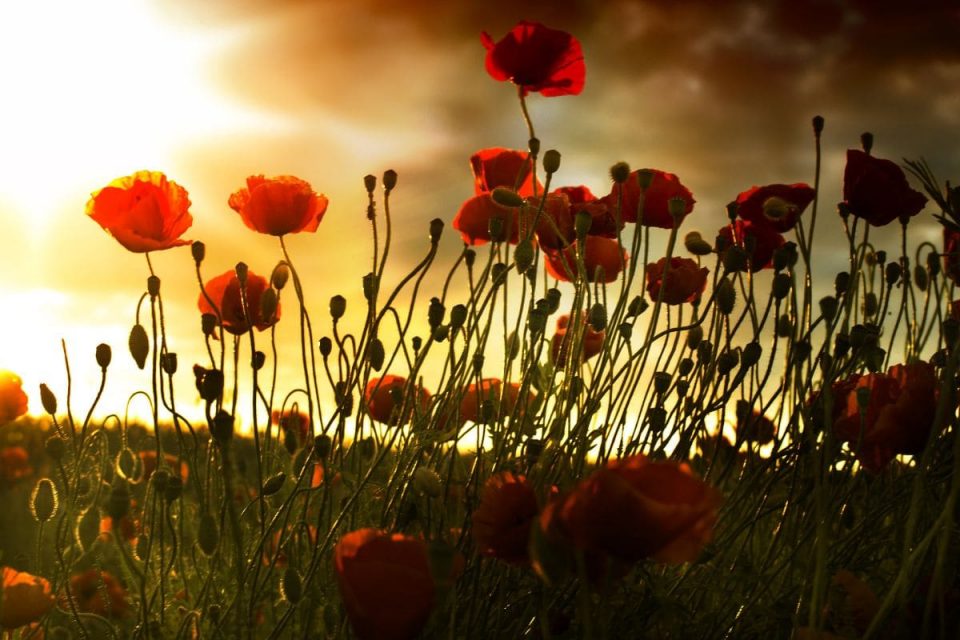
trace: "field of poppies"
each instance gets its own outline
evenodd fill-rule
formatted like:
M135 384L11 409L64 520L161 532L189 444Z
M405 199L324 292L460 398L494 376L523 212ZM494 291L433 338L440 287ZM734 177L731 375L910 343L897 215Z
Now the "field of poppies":
M408 274L388 270L395 171L365 177L373 268L349 293L365 311L361 326L347 326L345 296L333 296L321 314L306 307L304 281L284 240L291 233L321 233L328 200L301 178L252 176L226 200L250 231L278 237L277 264L270 274L257 275L244 263L214 278L204 272L205 245L182 239L192 223L188 190L158 171L138 171L93 192L85 212L128 251L145 254L147 279L126 354L102 344L94 356L105 377L114 359L132 357L150 376L149 398L154 420L145 425L118 419L122 407L70 411L60 389L24 390L16 373L0 372L0 626L10 638L956 638L960 632L960 557L957 384L960 301L952 303L960 276L960 189L940 182L923 160L899 164L873 156L870 133L847 153L841 204L825 213L819 195L823 118L812 119L810 181L754 186L732 194L726 217L704 233L682 228L696 201L678 175L613 163L608 194L596 195L584 186L554 184L562 156L537 138L526 104L533 94L551 98L580 94L587 68L574 35L524 21L501 39L482 34L488 75L516 91L530 136L525 149L484 148L469 157L475 191L452 219L429 222L421 259ZM189 339L190 329L164 323L163 298L197 298L206 362L180 363L171 345ZM848 241L848 268L831 276L830 295L814 296L815 226L828 224ZM277 388L275 332L283 317L299 326L303 376L295 389ZM199 290L163 291L150 254L189 245ZM188 420L176 406L173 381L189 377L206 410L203 422ZM910 221L933 214L943 226L943 247L912 240ZM462 251L449 266L435 259L448 223L462 239ZM892 247L874 246L870 230L899 224L903 241ZM234 433L238 406L255 407L251 436ZM429 270L444 272L446 286L432 298L420 288ZM26 417L28 392L46 417ZM410 323L425 318L428 332L415 336Z

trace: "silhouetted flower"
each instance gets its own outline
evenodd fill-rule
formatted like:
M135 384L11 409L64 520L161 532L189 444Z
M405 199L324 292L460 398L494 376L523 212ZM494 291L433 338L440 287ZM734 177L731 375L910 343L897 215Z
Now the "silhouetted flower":
M584 85L586 70L579 41L569 33L549 28L535 22L521 21L502 39L496 42L485 31L481 35L481 42L487 50L486 63L487 72L497 81L510 81L519 86L525 96L528 92L538 92L545 96L575 95L580 93Z
M845 203L853 215L862 218L874 226L883 226L899 218L907 219L919 213L925 206L926 198L923 194L910 188L902 169L891 161L872 157L862 151L851 149L847 151L847 162L844 175L843 196Z
M667 264L667 258L662 258L658 261L647 265L646 278L647 284L646 288L651 300L655 301L660 297L662 288L662 303L676 305L697 300L705 289L708 272L707 268L698 266L696 262L687 258L671 257L669 263L669 269L664 277L664 271Z
M815 189L804 183L794 184L773 184L760 187L756 186L739 194L736 199L737 215L741 218L760 226L765 226L780 233L793 229L802 213L813 200L816 194Z
M736 220L720 229L719 235L725 239L728 246L737 246L742 248L749 257L751 271L756 272L766 268L772 268L772 261L775 251L786 242L783 237L771 227L746 220Z
M188 211L190 204L186 190L160 172L140 171L128 176L116 179L106 187L93 193L86 206L86 213L112 235L119 243L132 252L145 252L161 250L191 243L179 237L192 225L192 217Z
M237 191L231 195L228 202L230 207L239 213L245 225L255 231L266 234L280 236L290 233L315 232L324 215L328 205L327 197L315 193L309 183L293 176L279 176L269 179L261 175L247 177L247 186Z
M516 209L500 205L494 201L490 193L483 193L470 198L463 203L452 223L454 228L459 231L465 243L473 245L482 245L492 240L490 233L490 223L492 219L498 219L503 229L503 238L514 245L518 242L518 215Z
M249 326L244 311L241 299L240 282L234 270L230 270L208 281L204 287L207 294L219 307L224 329L232 334L239 335L249 331ZM249 271L247 275L246 290L247 306L253 320L253 324L258 330L263 331L276 323L280 316L280 309L278 305L273 318L261 318L261 297L270 284L266 279ZM198 306L201 313L215 314L215 310L207 301L202 292L198 299Z
M535 493L525 477L506 471L490 477L485 485L479 506L472 516L472 533L481 554L497 558L513 564L525 564L529 561L528 546L531 524L536 517L539 509Z

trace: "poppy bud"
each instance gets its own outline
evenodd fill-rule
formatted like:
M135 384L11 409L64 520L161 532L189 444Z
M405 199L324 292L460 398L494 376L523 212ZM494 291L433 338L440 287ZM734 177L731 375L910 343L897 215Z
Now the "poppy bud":
M292 604L298 603L302 596L302 585L300 575L294 567L288 566L285 570L282 577L280 587L281 593L286 600Z
M626 182L630 175L630 167L628 163L624 162L618 162L610 167L610 175L614 182L620 184Z
M860 137L861 145L865 153L869 155L872 149L874 141L874 137L872 133L868 132L863 132Z
M387 169L383 174L382 181L385 192L388 194L396 187L398 178L397 172L391 169Z
M266 357L263 351L258 350L253 353L251 360L251 366L255 371L259 371L264 366Z
M541 147L541 143L539 139L535 137L531 137L528 141L528 148L530 155L534 156L538 155Z
M868 260L873 259L876 263L883 264L885 263L887 258L885 250L879 250L874 254L867 254Z
M445 310L444 306L437 297L432 297L428 307L428 324L432 329L436 329L443 321Z
M57 513L59 504L58 494L55 486L49 478L42 478L36 484L31 495L31 513L38 522L43 523L51 519Z
M216 520L210 513L203 513L200 519L197 534L197 541L201 551L209 557L213 555L218 545L220 536Z
M514 257L517 267L517 272L523 274L532 266L534 259L534 250L532 242L529 238L524 238L518 243L514 252Z
M511 361L519 355L520 347L520 340L516 332L511 332L507 339L506 352L508 361Z
M442 219L438 218L431 219L429 226L429 236L431 244L437 244L444 228L444 223Z
M775 250L773 257L773 263L775 271L780 271L796 264L798 257L796 244L792 242L786 242Z
M660 371L653 374L653 382L655 391L659 394L664 394L669 388L673 378L669 372Z
M475 250L468 248L464 248L463 255L464 261L468 269L472 269L475 262L476 256Z
M204 313L201 317L201 325L202 333L206 336L212 336L217 326L218 322L217 318L214 314Z
M222 446L229 442L233 436L234 426L234 417L225 411L220 409L209 426L211 435L217 443Z
M110 364L112 356L112 352L109 345L101 343L96 348L95 356L98 364L102 369L106 369Z
M710 244L704 240L699 232L695 231L688 232L684 239L684 246L692 255L702 256L709 255L713 250Z
M260 312L262 320L266 323L270 323L273 319L278 306L278 300L276 292L273 288L268 288L263 291L260 300Z
M183 482L180 477L173 475L167 481L164 496L168 502L172 502L178 499L182 493Z
M46 384L42 383L39 386L41 401L41 403L45 411L52 416L57 412L57 401L56 397Z
M688 380L681 379L676 382L675 389L677 394L680 398L684 397L689 389L689 384L690 384ZM692 361L686 360L690 362L692 366Z
M222 393L224 381L223 374L220 370L213 369L204 371L199 387L200 397L207 402L212 402L218 399Z
M736 219L739 206L737 202L734 201L727 204L726 207L726 212L729 219L732 223Z
M194 241L191 245L191 250L192 256L197 266L200 266L205 257L205 244L201 241Z
M160 359L160 365L162 370L168 375L172 375L177 372L178 364L177 354L172 352L170 352L161 354Z
M678 372L680 376L687 376L692 371L694 366L694 362L690 358L686 358L681 359L678 366Z
M759 360L762 354L762 348L760 344L754 341L745 345L742 352L740 360L742 368L748 368L754 366Z
M665 428L667 413L665 409L661 407L651 407L647 412L646 416L651 429L655 432L661 432Z
M784 314L779 317L775 328L776 332L776 335L782 338L788 338L792 335L793 327L793 322L791 318L788 314Z
M411 344L414 351L415 352L419 351L422 345L422 338L419 336L414 336L411 340Z
M368 346L367 359L371 366L376 371L378 371L382 368L385 357L385 350L382 342L377 338L372 338Z
M468 313L466 306L458 303L451 308L450 321L450 328L455 331L461 328L465 322Z
M941 268L940 257L936 251L930 251L927 255L927 267L932 278L936 278L940 274Z
M276 494L282 487L286 478L285 472L279 471L265 481L262 487L262 496L270 496Z
M815 136L819 137L823 131L824 125L824 118L819 115L813 117L812 122L813 130Z
M696 349L703 339L704 332L703 331L702 326L698 325L693 327L688 331L686 343L689 349Z
M850 274L847 272L839 272L835 279L835 291L837 296L841 296L848 290L850 278ZM899 271L897 275L899 278Z
M589 212L582 210L575 213L574 226L575 233L578 240L583 240L588 234L592 226L593 219Z
M432 331L431 336L432 339L437 342L444 342L449 335L449 327L445 325L439 325L436 329Z
M735 368L739 361L739 352L736 348L732 350L727 350L720 354L717 359L717 370L721 376L726 375Z
M726 270L730 272L735 272L742 271L746 268L747 260L747 253L740 247L735 245L726 249L723 254L722 259L723 265Z
M125 516L129 512L130 504L130 496L126 481L119 480L111 489L107 503L107 515L111 517L115 524Z
M443 483L436 471L425 467L418 467L413 475L413 486L420 492L429 497L437 497L441 495L443 491Z
M369 273L362 277L362 288L365 299L369 302L372 302L375 298L379 289L379 278L373 273ZM331 307L331 314L333 313L333 309ZM344 303L344 310L345 308L345 301Z
M914 268L914 279L916 283L918 288L922 291L926 291L928 282L927 274L924 268L917 264Z
M794 345L794 351L795 361L799 364L804 363L809 357L812 351L812 346L807 340L799 340Z
M158 296L160 291L160 278L154 275L150 275L147 280L147 291L151 298L154 298Z
M558 310L561 297L561 293L559 289L551 287L545 293L545 298L548 304L548 308L550 315Z
M472 358L472 368L475 375L480 376L482 375L482 370L484 365L485 359L484 355L481 353L476 353Z
M876 294L873 292L869 292L865 294L863 302L863 312L866 317L874 316L878 310L878 300Z
M851 211L848 205L844 202L839 202L837 205L838 214L842 220L846 220L851 214Z
M282 290L288 281L290 274L289 266L284 262L279 262L274 269L271 275L271 285L278 291Z
M332 440L329 435L321 434L314 437L314 445L313 454L315 458L322 461L326 459L330 452L332 447Z
M637 180L641 190L645 191L650 188L655 175L654 170L648 169L642 169L637 171Z
M781 300L789 294L792 286L792 278L786 273L777 273L774 278L772 284L772 293L775 299Z
M836 298L831 296L827 296L820 299L819 304L821 314L826 322L831 322L835 316L838 309L838 302Z
M55 461L61 460L65 452L65 441L59 435L53 435L45 441L45 449L48 456Z
M331 315L334 321L338 320L344 315L346 308L346 299L340 295L334 295L330 300L329 307Z
M628 306L627 317L635 317L640 315L650 306L646 299L638 295L632 299Z
M677 197L673 197L668 200L668 210L674 222L675 226L679 226L687 212L687 202L683 198Z
M131 354L140 369L144 369L150 346L148 337L146 331L143 326L139 324L135 324L132 329L128 341L128 346Z
M495 263L491 269L491 274L494 286L498 286L504 283L508 269L507 265L500 263Z
M246 283L249 269L247 264L241 261L236 264L235 268L235 272L239 282L242 286Z
M497 187L492 191L491 196L496 203L502 206L514 208L520 207L524 205L524 200L517 192L510 188L504 187ZM490 220L499 220L502 222L501 218L493 218Z
M628 341L631 339L633 330L633 325L626 322L624 322L619 325L617 329L619 334L623 339Z
M543 313L535 309L528 314L528 328L534 336L542 335L545 330L547 317L544 313Z
M723 277L716 286L716 301L718 310L725 315L729 315L733 311L736 300L736 293L733 283L727 277Z
M599 303L595 303L590 309L588 315L589 323L597 332L604 331L607 325L607 315L605 307Z
M561 161L561 154L554 149L549 149L544 153L543 160L543 166L544 170L548 175L554 173L559 169Z

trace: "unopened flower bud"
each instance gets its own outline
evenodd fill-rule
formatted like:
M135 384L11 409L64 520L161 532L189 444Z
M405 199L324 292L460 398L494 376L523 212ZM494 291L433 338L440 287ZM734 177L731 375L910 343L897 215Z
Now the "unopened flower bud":
M52 416L57 412L57 400L54 394L44 382L39 385L41 403L45 411Z
M414 352L418 352L422 346L422 338L419 336L415 336L411 338L411 345Z
M691 349L696 349L703 339L704 332L703 331L702 326L698 325L693 327L688 331L686 341L687 347Z
M588 318L589 324L598 332L605 330L607 325L607 314L606 309L601 303L596 303L589 309Z
M275 288L268 288L263 291L260 300L260 313L262 320L266 323L270 323L273 319L278 307L278 299Z
M433 329L439 326L443 321L445 313L445 307L440 301L438 297L432 297L428 306L428 325Z
M550 314L554 313L559 309L559 305L561 298L561 293L559 289L552 287L545 291L545 299L548 304L548 310Z
M723 277L717 285L715 295L718 310L725 315L729 315L733 311L736 300L736 292L733 284L727 277Z
M762 346L757 342L753 341L744 346L741 354L740 361L741 367L746 368L754 366L759 360L762 354Z
M159 295L160 291L160 278L154 275L150 275L147 280L147 291L151 298L155 298Z
M739 361L739 354L738 350L735 349L731 350L727 350L720 354L717 359L717 367L718 373L722 376L726 375L735 368Z
M35 486L31 495L31 501L30 505L32 514L37 521L42 523L47 521L56 515L59 505L58 493L54 484L49 478L41 478Z
M617 327L618 333L624 340L628 341L631 339L633 331L633 325L627 322L623 322Z
M463 252L464 261L468 269L472 269L475 262L476 256L476 251L469 248L465 248Z
M685 357L686 358L681 359L678 365L678 372L680 376L687 376L693 370L694 364L693 360Z
M824 118L819 115L813 117L812 122L813 130L816 137L820 136L823 130L824 126Z
M614 182L620 184L626 182L630 175L630 167L628 163L620 161L611 166L610 171L610 175Z
M734 245L726 249L723 254L722 259L723 265L726 271L733 272L737 272L745 270L747 263L747 254L741 247Z
M508 266L498 262L491 266L491 275L494 286L498 286L504 283L508 270Z
M205 244L201 241L194 241L191 245L191 253L194 260L198 267L203 261L205 257Z
M876 294L873 292L869 292L865 294L863 302L863 312L866 317L872 317L878 312L878 300Z
M545 331L547 315L534 309L528 315L528 320L527 324L530 331L534 336L541 335Z
M280 588L281 593L286 600L292 604L296 604L302 599L302 584L300 576L296 569L289 565L285 570L282 577Z
M491 196L496 203L502 206L514 208L520 207L525 204L524 199L515 191L512 188L502 187L497 187L492 191Z
M697 353L698 362L702 364L710 363L713 355L713 346L711 342L705 340L700 342L696 349Z
M271 285L278 291L282 290L287 283L290 276L290 270L288 265L284 262L280 262L275 267L271 275Z
M396 187L398 179L398 175L396 171L389 169L383 173L382 180L384 191L388 194Z
M176 353L172 352L168 352L161 355L160 360L160 364L161 368L167 375L171 375L175 374L178 368L178 357Z
M210 513L203 513L200 518L198 525L197 536L197 543L203 553L209 557L213 555L218 545L220 537L219 530L216 520Z
M363 179L365 189L368 195L372 195L373 191L375 190L377 181L375 176L371 174L366 174Z
M377 275L371 272L363 276L362 281L362 288L365 300L368 302L372 302L376 297L379 290L379 279ZM331 313L333 313L333 309L331 309Z
M532 242L529 238L523 238L517 245L514 253L514 257L517 267L517 272L523 274L532 266L534 259L534 248Z
M684 239L684 245L687 251L694 255L701 256L709 255L713 250L710 244L704 240L699 232L695 231L688 232Z
M465 305L461 304L452 306L449 321L449 323L451 330L457 330L462 327L466 320L468 311Z
M649 306L649 304L644 297L638 295L632 299L628 306L627 313L627 317L635 317L641 315Z
M838 302L836 298L831 296L822 297L819 302L820 310L821 314L826 322L831 322L835 316L838 309Z
M368 344L367 359L371 367L376 371L380 371L383 365L385 357L385 351L383 343L377 338L372 338Z
M65 452L66 444L63 438L55 434L48 438L45 442L45 449L48 456L55 461L61 460Z
M669 388L673 379L670 372L660 371L654 373L653 378L654 390L659 394L664 394Z
M559 169L561 161L561 154L554 149L548 149L543 156L543 166L544 170L548 175L554 173Z
M429 228L429 238L431 243L434 244L438 243L444 228L444 223L442 219L438 218L435 218L430 221Z
M784 244L775 250L773 258L774 270L780 271L796 264L798 257L796 244L789 241Z
M863 132L860 137L861 145L865 153L869 155L872 149L874 141L874 137L872 133L868 132Z
M144 369L149 352L150 346L149 340L145 328L139 324L135 324L132 329L128 341L129 351L140 369Z
M587 236L592 226L593 219L589 212L581 210L575 214L574 223L574 228L577 239L582 240Z
M726 212L729 220L732 222L736 219L739 207L738 203L735 201L726 204Z
M206 336L212 336L217 327L218 323L217 317L213 314L205 313L201 317L201 327L202 333Z
M253 354L251 358L251 366L253 370L258 371L264 367L266 356L264 352L257 349Z
M314 443L313 454L315 458L322 461L326 459L330 452L332 447L332 441L331 437L325 434L319 434L314 439Z
M246 263L241 261L236 264L235 269L235 273L241 286L242 286L246 283L249 269Z
M662 432L666 425L666 421L667 413L665 409L661 407L650 407L647 412L646 417L650 426L651 430L657 433Z
M199 387L199 392L202 399L208 402L212 402L218 399L223 392L224 379L222 371L214 369L204 371Z
M520 349L520 339L516 332L511 332L507 339L506 346L506 354L508 361L512 361L519 355Z
M919 264L914 267L914 279L918 288L922 291L926 291L928 283L928 279L926 270Z
M850 275L848 272L839 272L835 279L835 291L837 296L843 295L849 289ZM899 273L897 275L899 278Z
M334 321L339 320L345 313L347 301L342 295L335 295L330 299L329 306L330 314Z
M211 435L217 443L223 446L231 440L234 430L234 417L225 411L220 410L215 416L209 426Z
M528 149L531 156L537 156L539 153L541 147L541 143L539 139L535 137L531 137L528 141Z
M789 274L780 272L775 275L772 284L772 293L775 299L781 300L789 294L792 286L792 280Z
M282 487L285 482L286 476L285 472L279 471L265 481L262 487L262 496L271 496L277 493Z

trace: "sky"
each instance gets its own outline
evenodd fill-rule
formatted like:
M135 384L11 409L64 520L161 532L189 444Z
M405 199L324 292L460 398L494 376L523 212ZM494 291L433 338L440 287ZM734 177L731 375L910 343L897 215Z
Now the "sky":
M93 350L100 341L113 345L114 357L99 415L122 413L129 395L150 385L126 352L126 341L148 273L143 256L127 252L83 213L90 193L141 168L162 171L189 191L195 223L185 237L207 243L204 277L211 279L243 259L255 273L267 274L281 257L276 239L250 233L225 201L252 174L300 176L331 201L318 233L289 237L291 257L307 283L306 298L318 336L329 332L328 299L336 293L349 298L347 322L358 319L361 276L368 271L371 253L362 176L395 169L400 179L393 197L394 241L389 273L395 282L428 251L427 226L435 216L448 222L436 270L438 279L463 247L449 223L473 188L467 158L478 149L497 146L524 148L527 136L513 88L486 75L479 33L485 30L498 40L521 18L572 32L582 43L588 71L582 95L528 100L541 144L563 153L558 184L585 184L601 195L609 190L608 168L617 161L670 171L692 190L698 205L683 227L711 238L724 221L724 204L754 184L814 182L812 115L825 117L818 245L826 284L844 263L834 205L840 198L845 149L856 147L862 131L875 133L874 155L895 160L925 157L941 179L960 180L960 13L950 2L827 1L793 2L616 0L609 2L457 2L186 0L35 0L6 6L0 28L0 346L0 368L18 372L31 399L31 413L41 413L37 385L44 381L63 399L67 390L60 339L66 340L73 377L74 412L85 412L100 380ZM180 356L179 398L195 401L189 366L204 359L196 302L197 290L189 248L154 254L153 265L161 278L172 350ZM291 352L296 344L295 301L287 297L278 336ZM914 239L941 243L931 207L915 222ZM281 387L292 388L298 366L295 353L282 354ZM896 240L887 229L871 238L894 249ZM144 415L143 401L135 398L129 411Z

